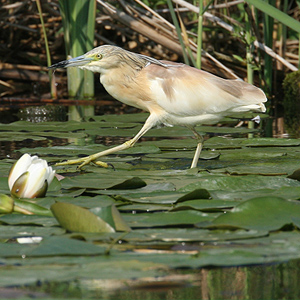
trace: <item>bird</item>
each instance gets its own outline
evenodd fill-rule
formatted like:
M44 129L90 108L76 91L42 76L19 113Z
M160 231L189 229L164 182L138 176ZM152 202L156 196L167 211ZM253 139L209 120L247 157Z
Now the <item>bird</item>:
M79 168L91 162L102 165L98 158L132 147L145 133L155 126L164 125L169 126L180 125L189 128L193 133L197 141L197 147L190 168L196 168L203 145L203 137L196 131L195 126L203 124L215 124L226 116L249 111L265 112L266 108L264 104L267 100L266 96L261 89L242 80L236 79L225 79L199 69L180 63L156 59L142 54L131 52L120 47L109 45L101 45L80 56L59 62L52 65L48 69L76 67L100 73L100 82L111 96L117 100L150 113L140 131L131 139L120 145L89 156L57 163L56 165L80 164Z

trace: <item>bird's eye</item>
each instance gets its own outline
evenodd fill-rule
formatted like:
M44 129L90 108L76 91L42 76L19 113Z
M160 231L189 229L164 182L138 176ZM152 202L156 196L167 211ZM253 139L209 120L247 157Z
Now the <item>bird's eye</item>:
M97 54L96 58L97 57L99 59L103 58L102 57L102 54Z

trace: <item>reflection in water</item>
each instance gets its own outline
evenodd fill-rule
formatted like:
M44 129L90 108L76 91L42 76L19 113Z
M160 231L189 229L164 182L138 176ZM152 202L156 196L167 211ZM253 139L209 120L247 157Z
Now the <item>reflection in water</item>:
M189 269L185 270L177 270L168 276L162 277L150 277L138 279L126 280L79 280L69 283L45 283L38 287L31 287L31 290L42 291L56 297L64 295L64 299L70 298L120 300L154 300L158 299L167 300L219 299L217 300L226 299L262 299L266 300L270 299L300 299L300 260L281 264L251 266L247 267L209 268L205 268L193 271Z
M85 106L81 105L70 105L68 109L68 119L70 120L79 121L77 122L82 121L86 118L88 118L94 116L94 106L88 105Z
M43 106L30 106L19 109L18 116L20 120L27 121L34 123L46 122L53 121L59 121L61 122L66 121L66 107L59 105L47 105Z
M108 294L106 299L172 299L176 300L187 299L191 300L194 299L300 299L300 287L299 283L300 277L300 261L292 261L288 263L263 266L236 267L228 268L224 268L202 269L195 273L190 282L187 281L187 285L182 288L182 281L179 276L178 288L174 288L175 285L169 287L163 288L158 284L157 288L153 284L151 289L144 288L140 289L137 282L136 288L125 290L121 290Z

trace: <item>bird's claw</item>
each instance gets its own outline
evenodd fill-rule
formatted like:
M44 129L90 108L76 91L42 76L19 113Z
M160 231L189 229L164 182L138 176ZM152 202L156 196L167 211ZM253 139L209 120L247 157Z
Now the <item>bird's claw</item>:
M94 161L89 157L87 157L81 160L84 161L76 168L80 169L86 165L91 164L89 163L94 163Z
M92 161L95 165L105 168L112 167L113 170L115 170L115 168L111 163L107 163L102 161Z

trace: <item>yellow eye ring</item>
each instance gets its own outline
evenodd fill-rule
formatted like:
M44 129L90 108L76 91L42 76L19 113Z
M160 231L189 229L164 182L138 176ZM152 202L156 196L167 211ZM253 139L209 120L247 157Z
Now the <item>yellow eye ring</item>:
M97 57L99 59L103 58L102 57L102 54L97 54L96 58Z

